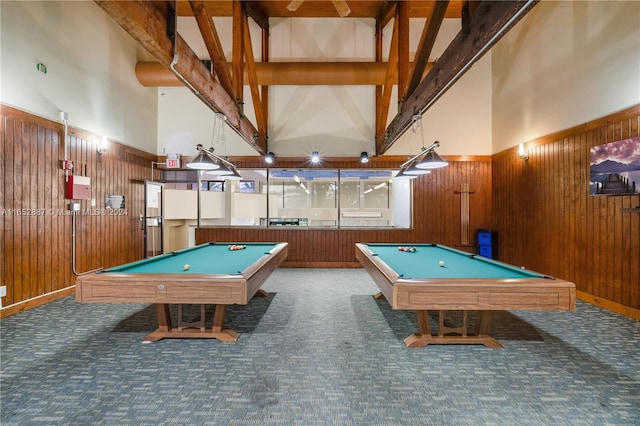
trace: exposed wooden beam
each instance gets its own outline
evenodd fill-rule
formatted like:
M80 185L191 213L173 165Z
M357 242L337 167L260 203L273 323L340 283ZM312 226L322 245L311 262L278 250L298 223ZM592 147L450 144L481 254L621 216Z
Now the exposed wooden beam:
M377 155L383 154L410 126L414 116L422 113L432 106L462 75L494 45L500 40L502 36L537 4L539 0L528 1L482 1L475 11L473 18L473 28L468 37L461 31L450 44L417 88L405 101L403 108L390 124L384 134L377 134Z
M398 110L400 110L405 97L410 75L409 60L410 22L409 24L409 1L399 1L396 10L396 24L398 28L398 36L397 40L398 46L398 87L397 91L398 105Z
M432 15L428 17L422 32L421 38L414 59L414 67L409 84L406 90L406 96L410 95L416 88L421 81L434 45L448 6L449 0L434 1L435 5L432 11Z
M397 1L391 0L387 0L381 8L376 18L376 23L380 28L384 28L396 14L396 9Z
M351 12L351 10L346 0L331 0L337 12L340 17L347 17Z
M375 55L376 63L382 63L383 57L383 29L380 21L376 20L375 31ZM383 90L383 86L384 82L375 85L375 114L376 120L381 114L381 105ZM374 136L374 147L377 136L377 132ZM377 125L377 121L376 123L373 125ZM374 152L374 154L378 154Z
M388 64L385 82L380 100L376 101L379 106L375 124L376 134L376 155L380 155L382 151L381 152L378 146L378 141L382 141L385 140L385 130L388 114L393 86L393 82L397 77L397 71L398 45L397 41L398 37L398 20L395 19L388 59Z
M275 85L370 85L381 86L385 85L388 62L257 62L255 65L258 85L264 86ZM159 63L155 62L139 62L136 66L135 71L138 81L144 86L148 87L171 86L181 86L182 82L169 70ZM398 84L394 74L392 84ZM245 81L249 78L245 69Z
M95 0L96 4L102 8L105 12L165 67L170 68L181 77L192 92L212 110L224 114L227 118L227 123L246 141L261 154L266 141L254 139L255 128L246 118L240 116L235 102L224 89L218 81L214 79L209 70L179 35L176 36L175 47L167 35L167 24L166 13L155 7L153 3L145 1L129 1Z
M231 97L235 99L234 89L232 81L230 69L226 60L223 48L218 36L214 22L212 18L209 14L205 6L206 2L202 0L190 0L189 2L204 41L206 47L212 61L214 71L220 83Z
M256 1L246 1L245 4L245 9L248 16L262 29L268 29L269 25L269 19L260 5L260 2Z
M262 109L264 118L266 125L265 134L266 132L266 142L265 151L269 152L268 140L268 136L269 128L268 130L269 116L269 97L268 99L269 91L267 85L261 85L261 93ZM261 35L262 46L261 57L263 63L267 63L269 60L269 26L262 28Z
M233 72L234 92L236 95L236 100L243 116L243 89L244 83L243 79L244 61L244 28L246 21L243 2L239 0L233 0L233 20L232 43L232 54Z
M243 26L244 30L244 39L243 43L244 47L244 54L247 67L246 68L254 109L256 117L256 123L259 135L264 139L266 139L266 123L264 118L263 107L260 96L260 91L258 85L256 70L248 22L245 17L245 21Z

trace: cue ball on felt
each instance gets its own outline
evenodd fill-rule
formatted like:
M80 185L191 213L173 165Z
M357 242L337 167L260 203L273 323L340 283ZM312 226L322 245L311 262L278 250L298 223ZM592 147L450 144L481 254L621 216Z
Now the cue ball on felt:
M185 264L183 268L184 270L188 270L190 269L190 265L189 264Z
M439 261L439 266L443 267L445 266L445 262L443 261Z

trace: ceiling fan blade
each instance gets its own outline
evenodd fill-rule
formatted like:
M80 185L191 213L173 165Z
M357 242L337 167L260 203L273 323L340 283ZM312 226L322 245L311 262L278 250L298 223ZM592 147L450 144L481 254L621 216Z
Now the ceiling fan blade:
M346 1L347 0L331 0L337 12L340 17L344 17L348 16L351 12L351 10Z
M292 0L287 6L287 10L291 11L292 12L297 11L297 10L301 5L304 1L305 0Z

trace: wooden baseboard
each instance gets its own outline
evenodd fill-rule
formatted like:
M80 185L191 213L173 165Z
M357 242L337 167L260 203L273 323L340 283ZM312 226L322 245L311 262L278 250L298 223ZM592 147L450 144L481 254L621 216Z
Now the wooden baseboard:
M75 294L75 285L61 290L40 296L18 303L4 307L0 311L0 319L8 317L34 308L45 305L53 301Z
M622 305L618 303L610 301L606 299L583 292L579 291L576 291L576 297L581 300L594 305L608 310L640 321L640 309L637 309Z

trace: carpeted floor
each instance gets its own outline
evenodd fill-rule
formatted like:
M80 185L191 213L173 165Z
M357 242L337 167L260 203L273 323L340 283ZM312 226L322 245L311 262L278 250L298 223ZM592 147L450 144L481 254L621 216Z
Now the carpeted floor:
M271 294L265 298L254 298L248 305L228 307L226 325L242 334L234 345L211 340L167 339L144 345L141 339L156 328L155 309L152 305L128 304L77 304L72 297L5 319L0 323L1 351L1 425L157 425L161 424L350 425L482 424L559 425L640 425L640 322L579 302L575 312L495 312L490 333L506 347L493 350L480 346L447 345L407 348L401 340L417 330L414 312L390 310L388 302L371 297L379 290L363 269L277 269L263 288Z

